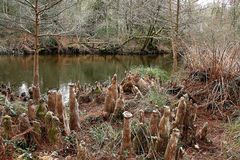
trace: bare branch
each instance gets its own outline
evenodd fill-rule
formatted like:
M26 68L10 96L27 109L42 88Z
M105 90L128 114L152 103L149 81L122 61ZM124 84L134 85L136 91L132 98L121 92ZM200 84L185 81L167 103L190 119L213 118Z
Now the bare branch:
M35 8L32 3L31 3L27 0L22 0L24 1L18 0L15 1L17 2L24 5L29 7L33 9Z
M51 4L47 4L42 8L44 9L39 9L41 10L37 13L40 14L41 14L50 9L62 2L64 0L58 0L56 1Z

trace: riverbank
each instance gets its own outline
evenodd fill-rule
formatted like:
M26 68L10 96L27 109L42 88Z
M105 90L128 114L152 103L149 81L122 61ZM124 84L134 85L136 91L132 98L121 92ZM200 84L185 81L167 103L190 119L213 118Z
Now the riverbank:
M39 54L42 55L86 55L90 54L94 55L160 55L167 54L171 53L171 44L167 41L157 42L153 44L152 39L147 37L143 38L136 37L132 37L125 39L115 39L111 41L107 40L99 39L95 39L81 38L81 41L78 37L72 36L48 36L41 38L40 43L41 41ZM6 40L2 39L0 45L0 55L30 55L34 54L34 40L32 36L23 34L19 37L13 40L7 39Z
M184 79L171 78L167 73L161 70L148 68L134 68L131 72L127 72L123 79L116 81L116 76L113 76L112 82L100 83L90 86L86 86L76 83L73 87L79 106L75 106L76 111L79 110L79 118L75 117L79 121L80 127L78 131L76 123L70 134L66 132L65 122L58 124L54 120L63 118L55 108L61 104L54 101L54 94L60 92L54 91L48 92L47 99L43 99L39 105L32 104L31 101L23 102L21 97L15 97L13 101L9 98L1 96L1 104L3 115L9 114L12 118L12 124L19 126L12 128L13 134L9 138L5 138L7 130L2 126L1 127L4 139L8 139L10 143L0 142L8 152L12 144L14 147L10 152L15 154L9 154L21 159L28 158L51 159L55 158L64 159L78 159L84 157L83 159L116 159L121 156L122 144L125 142L123 138L128 135L121 135L128 126L122 114L126 110L130 118L131 148L134 154L130 155L128 151L123 155L138 158L164 157L164 153L167 148L162 149L157 147L160 151L155 151L150 149L155 141L154 136L159 137L164 131L158 125L159 121L161 125L170 125L169 132L174 133L173 127L180 122L183 126L179 125L181 138L177 135L178 144L182 144L180 148L175 148L179 151L177 155L185 158L204 159L229 159L227 158L239 159L239 113L240 105L231 105L227 107L221 106L210 108L205 103L206 97L200 100L193 96L196 91L203 91L195 88L192 92L187 85L190 81L184 83ZM106 97L113 96L116 92L116 83L120 89L117 93L117 104L112 106L112 101ZM72 116L71 112L76 112L70 108L71 103L67 103L66 108L67 119ZM56 127L52 133L58 133L49 135L47 127L48 123L52 124ZM208 85L203 81L197 81L191 80L192 84L201 84L203 87ZM169 124L161 122L163 118L169 114ZM30 128L39 123L42 125L40 130ZM182 78L186 78L189 73L186 69L185 72L181 72ZM39 108L40 106L46 109L40 111L46 116L41 116ZM169 138L166 142L171 144L170 140L173 134L168 134ZM3 116L3 122L10 117ZM39 137L34 133L37 131L41 133ZM23 122L29 122L29 124L22 126ZM53 137L54 141L50 141L49 136ZM197 75L192 75L195 80L197 79ZM21 110L17 109L19 106L23 106ZM7 86L5 90L3 93L8 92ZM36 137L30 141L29 137ZM111 111L111 107L114 107L114 112ZM179 118L184 120L182 122L178 121ZM170 108L170 113L168 110L167 104ZM217 102L217 98L212 100ZM60 129L58 125L63 126ZM41 138L41 141L35 138ZM69 90L71 91L71 84Z
M162 50L156 50L148 51L144 50L134 51L136 50L130 51L132 50L126 51L127 50L124 51L120 49L96 49L83 49L71 47L63 48L59 49L58 47L50 47L52 48L48 48L42 49L40 50L39 55L104 55L102 56L107 55L159 55L170 54L170 52ZM33 50L17 49L0 49L0 55L12 55L16 56L27 55L33 55L34 53L34 51Z

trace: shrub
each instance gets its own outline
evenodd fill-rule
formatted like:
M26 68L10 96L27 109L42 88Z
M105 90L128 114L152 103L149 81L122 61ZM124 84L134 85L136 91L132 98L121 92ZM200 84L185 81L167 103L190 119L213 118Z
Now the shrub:
M190 89L190 93L191 93L196 97L200 97L204 100L207 100L207 104L215 102L219 102L222 106L227 100L229 100L237 104L239 104L240 95L239 91L240 87L240 63L239 65L240 59L240 44L229 44L224 46L218 47L213 50L208 47L201 48L196 46L188 47L188 52L184 55L186 67L188 68L190 75L189 79L185 83L186 88ZM200 89L203 90L201 95L195 92ZM204 88L199 82L203 82ZM196 88L198 86L201 88Z

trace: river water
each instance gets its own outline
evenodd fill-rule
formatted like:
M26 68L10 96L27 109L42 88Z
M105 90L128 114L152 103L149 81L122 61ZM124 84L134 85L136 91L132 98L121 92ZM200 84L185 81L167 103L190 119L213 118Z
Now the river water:
M75 82L79 80L81 84L88 83L93 83L97 81L104 81L108 79L115 73L117 73L119 79L123 78L125 70L129 70L133 67L142 66L157 66L167 71L171 71L172 61L170 55L160 56L105 56L88 55L84 56L40 56L40 80L41 90L45 92L46 91L55 88L60 89L63 93L67 93L68 90L67 85L70 82ZM23 57L15 56L0 56L0 82L6 83L10 82L10 84L16 88L20 88L20 92L26 90L30 86L32 82L33 68L33 56L21 56Z

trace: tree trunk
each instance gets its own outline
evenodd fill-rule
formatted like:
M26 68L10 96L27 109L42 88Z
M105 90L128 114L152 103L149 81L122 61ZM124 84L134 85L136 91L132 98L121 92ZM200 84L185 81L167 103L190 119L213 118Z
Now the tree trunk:
M178 63L177 46L178 39L179 25L180 9L180 0L177 0L176 22L176 23L175 27L173 22L172 5L172 0L169 0L169 20L171 25L170 26L171 30L170 34L171 38L172 49L173 55L173 71L174 73L177 69Z
M38 4L38 0L36 0L35 3L35 45L34 62L34 69L33 74L34 72L33 85L34 85L33 90L33 99L35 103L38 103L40 98L40 94L39 77L39 34L40 22L40 18Z

